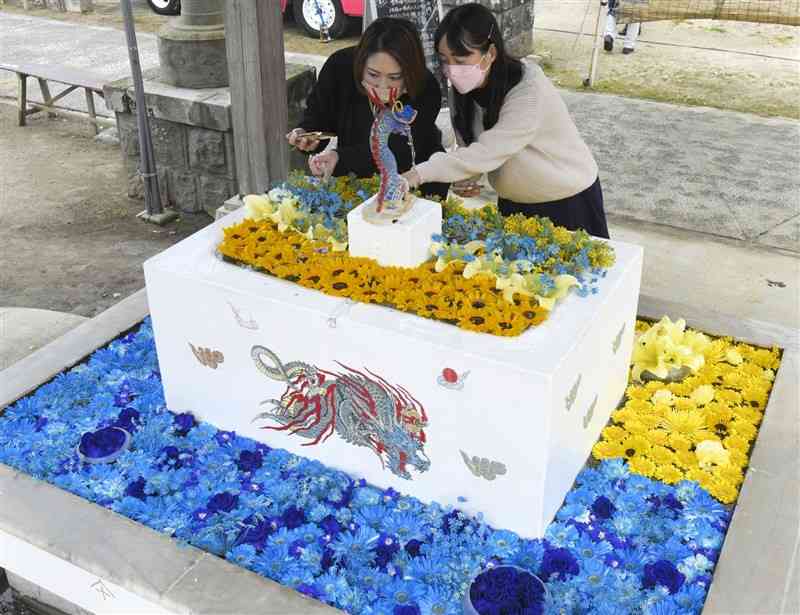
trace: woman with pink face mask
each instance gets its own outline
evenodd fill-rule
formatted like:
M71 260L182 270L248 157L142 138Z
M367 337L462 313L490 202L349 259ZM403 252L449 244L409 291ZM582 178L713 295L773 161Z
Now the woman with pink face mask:
M485 173L499 195L498 206L502 215L521 214L549 217L555 224L572 230L583 229L595 236L608 238L608 232L597 165L589 149L581 137L560 95L537 64L520 61L507 54L499 27L492 13L481 4L471 3L454 8L443 19L436 33L435 42L445 75L451 83L450 100L451 118L459 147L450 153L436 153L403 175L412 187L425 182L463 182Z
M416 28L407 19L383 18L374 21L363 34L358 46L341 49L330 56L322 68L315 86L307 100L305 112L299 126L286 135L289 144L310 154L309 167L312 174L325 177L353 174L359 177L371 177L378 172L370 148L370 133L374 118L374 110L367 95L368 90L374 91L381 99L388 100L392 89L399 95L399 100L418 111L411 128L414 152L404 137L392 134L389 144L401 172L411 169L414 158L417 163L428 160L434 152L444 152L440 132L435 123L441 107L441 89L435 77L426 67L422 44ZM422 186L422 193L447 197L448 183L431 183ZM327 142L320 140L316 132L336 134L337 147L325 149Z

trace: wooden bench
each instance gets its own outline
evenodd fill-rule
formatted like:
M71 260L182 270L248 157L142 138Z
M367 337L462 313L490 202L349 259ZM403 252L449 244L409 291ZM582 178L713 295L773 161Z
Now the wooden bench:
M114 125L113 119L97 117L93 95L97 94L103 98L103 85L106 80L85 70L58 65L45 65L11 62L0 59L0 69L14 72L18 79L18 126L24 126L29 115L45 111L50 114L57 110L72 115L78 113L85 119L85 115L77 110L55 104L75 90L80 88L84 89L89 119L93 124L95 133L99 133L101 125ZM27 81L29 77L37 78L45 103L27 100ZM52 97L48 83L56 83L67 87Z

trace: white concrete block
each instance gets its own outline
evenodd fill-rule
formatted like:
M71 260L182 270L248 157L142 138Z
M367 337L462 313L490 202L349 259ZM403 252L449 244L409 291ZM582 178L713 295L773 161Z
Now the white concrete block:
M572 295L560 303L546 322L514 339L472 332L375 305L357 304L223 262L214 256L223 228L241 221L245 211L236 211L146 262L145 277L167 403L175 412L190 411L212 424L322 462L378 485L474 513L482 511L490 524L530 537L542 536L626 387L634 330L643 252L638 246L613 242L618 261L599 284L599 292L584 298ZM442 376L446 368L460 376L453 384ZM382 402L393 404L392 412L381 413ZM371 438L372 448L351 442ZM423 438L416 422L424 413ZM272 414L253 422L255 416L266 411ZM283 399L283 406L262 401Z
M440 234L442 229L442 212L440 204L426 199L416 198L410 211L398 218L396 222L383 225L373 224L364 219L364 209L378 197L374 196L349 212L347 219L348 229L349 253L353 256L372 258L384 266L416 267L430 258L431 235Z

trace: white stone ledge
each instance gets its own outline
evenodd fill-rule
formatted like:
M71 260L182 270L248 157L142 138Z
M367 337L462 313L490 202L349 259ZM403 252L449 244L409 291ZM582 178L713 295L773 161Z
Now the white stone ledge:
M163 535L48 484L0 465L0 536L7 535L105 580L167 611L176 613L313 615L339 612L207 553L182 545ZM782 346L785 351L745 481L704 610L704 615L739 613L798 613L798 513L800 453L798 382L798 331L769 323L739 320L717 313L694 309L688 305L641 295L638 314L656 319L665 314L686 319L689 325L713 334L729 335L754 344ZM0 373L0 409L29 392L141 321L148 312L144 289ZM0 561L1 565L14 572L13 563Z

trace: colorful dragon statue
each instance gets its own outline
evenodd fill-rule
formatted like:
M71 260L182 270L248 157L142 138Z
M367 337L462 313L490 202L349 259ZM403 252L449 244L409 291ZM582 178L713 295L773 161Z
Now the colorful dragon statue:
M267 419L277 421L281 426L267 426L262 428L286 432L312 440L302 446L316 445L323 442L335 432L348 443L369 448L381 459L381 464L397 476L411 480L409 466L422 473L430 468L430 461L423 450L426 439L427 416L422 405L401 386L392 385L367 369L367 374L338 363L346 371L341 373L330 372L306 363L295 361L283 364L275 353L266 347L256 345L251 348L251 356L257 369L270 379L286 382L287 388L279 399L269 399L260 403L272 405L271 409L256 416L253 421Z
M380 188L373 208L365 209L365 217L369 220L375 222L395 219L411 208L413 198L406 180L398 173L397 163L388 143L391 134L405 135L411 149L413 167L415 156L411 126L417 115L416 110L398 100L398 90L392 87L389 92L389 97L386 104L374 90L368 90L368 94L375 116L370 135L370 143L372 155L380 174Z

